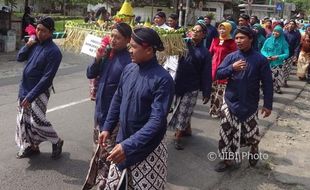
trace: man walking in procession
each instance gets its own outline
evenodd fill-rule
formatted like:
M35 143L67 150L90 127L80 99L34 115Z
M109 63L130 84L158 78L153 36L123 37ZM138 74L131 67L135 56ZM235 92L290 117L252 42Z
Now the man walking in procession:
M258 105L260 94L260 86L262 82L263 96L263 107L261 111L264 118L269 116L271 114L273 97L272 73L267 59L252 48L254 33L249 27L243 26L236 30L235 40L239 50L228 55L219 67L217 71L217 80L229 79L226 87L223 105L221 109L221 123L220 130L219 151L222 161L217 164L215 168L216 172L221 172L225 171L237 163L241 163L240 154L240 148L243 146L250 146L250 153L249 162L251 166L255 166L258 161L254 155L258 153L258 145L260 141L259 129L257 123ZM234 158L230 158L232 154Z
M96 95L96 101L94 121L94 131L93 136L94 148L97 148L98 142L98 137L108 114L108 111L114 94L117 89L121 75L125 67L131 62L131 58L127 46L130 41L132 32L131 28L128 24L124 23L116 23L113 27L111 34L111 39L108 46L104 51L99 48L95 59L93 63L88 66L87 71L87 77L90 79L94 79L99 77L99 81L98 88ZM103 189L105 185L106 180L108 171L104 169L109 167L109 163L105 162L97 168L89 171L89 173L86 179L86 186L93 186L98 180L98 189ZM97 152L95 152L94 160L101 158L104 161L106 158L106 149L97 149ZM114 131L113 131L109 140L109 147L112 148L115 144L115 140L117 132L119 127L117 126ZM110 39L105 37L104 40Z
M119 121L120 127L116 140L116 145L110 153L107 159L112 162L107 180L106 189L114 189L120 184L129 188L127 189L165 189L167 170L167 148L164 139L167 127L167 117L173 97L174 91L174 83L172 78L169 74L163 67L159 65L156 56L156 51L160 51L164 50L163 44L158 35L154 30L147 28L141 28L134 30L130 44L131 46L130 52L133 63L126 66L122 74L118 87L112 101L107 118L102 129L99 139L99 144L105 147L107 139ZM121 180L121 174L127 173L127 180Z
M36 40L29 40L23 48L19 52L16 59L21 62L24 61L28 61L23 71L22 78L20 85L18 99L19 102L18 107L19 109L16 136L15 140L20 149L17 155L17 158L24 158L40 153L39 144L45 141L50 141L52 144L52 159L58 159L62 152L63 140L59 138L51 123L47 120L46 115L47 105L52 87L52 83L62 59L62 55L56 44L52 41L52 37L54 29L54 21L49 17L45 17L39 21L36 30Z
M203 91L202 92L203 98L203 104L206 104L209 100L211 92L212 83L211 60L211 56L209 52L203 45L203 39L205 38L207 31L207 27L203 20L198 20L192 30L192 38L188 39L185 39L188 51L188 53L180 58L175 80L176 84L176 105L174 109L172 117L168 125L176 130L175 137L175 147L178 151L184 149L183 145L181 142L182 136L191 136L191 119L198 96L199 90Z

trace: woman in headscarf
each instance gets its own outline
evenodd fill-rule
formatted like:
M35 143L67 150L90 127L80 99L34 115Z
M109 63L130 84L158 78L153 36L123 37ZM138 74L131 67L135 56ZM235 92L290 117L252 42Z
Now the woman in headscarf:
M272 21L270 19L266 19L264 22L264 27L266 35L266 37L268 37L272 35L272 29L273 25L272 27Z
M226 20L226 22L230 23L232 27L232 29L230 33L232 36L234 33L234 32L237 28L237 26L234 20L230 17L229 16Z
M258 49L257 49L259 52L262 48L266 40L266 36L265 38L264 33L265 32L263 28L260 24L254 24L253 26L253 30L256 32L257 36L256 35L257 41L256 40L257 46Z
M297 76L298 76L300 80L305 80L307 74L307 80L309 84L310 82L310 68L309 70L310 64L310 32L306 32L302 39L301 48L301 50L298 58L297 67Z
M280 87L281 84L283 80L283 71L282 67L286 58L288 58L289 54L289 47L287 42L283 33L283 30L281 26L276 26L273 31L273 32L272 36L268 38L265 42L261 51L261 52L270 62L270 64L273 75L274 90L275 92L280 94L282 93Z
M276 26L280 26L280 27L284 28L284 23L282 21L276 20L272 22L272 29L274 30Z
M303 28L299 30L300 32L302 37L307 33L305 32L310 32L310 24L305 24Z
M212 63L212 82L213 80L211 96L210 113L211 117L215 117L213 118L219 117L220 109L222 105L223 99L223 93L226 87L227 81L228 80L217 80L215 79L216 71L219 66L225 57L230 53L238 49L235 42L232 38L230 34L230 33L232 29L232 25L228 22L223 22L218 26L219 37L214 39L209 50L211 54L212 56L213 54Z

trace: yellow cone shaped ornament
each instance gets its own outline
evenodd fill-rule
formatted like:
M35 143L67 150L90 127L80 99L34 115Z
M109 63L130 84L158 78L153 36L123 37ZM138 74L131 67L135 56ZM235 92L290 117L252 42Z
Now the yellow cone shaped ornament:
M150 22L150 18L148 17L146 22L144 23L144 27L152 28L150 27L152 26Z
M133 13L133 9L130 2L127 1L129 0L125 0L125 1L122 6L119 12L118 11L118 15L124 15L131 16L135 15Z

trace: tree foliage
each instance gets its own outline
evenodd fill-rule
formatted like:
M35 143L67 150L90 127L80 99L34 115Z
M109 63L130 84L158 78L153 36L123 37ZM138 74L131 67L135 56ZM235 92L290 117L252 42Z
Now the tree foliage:
M296 6L296 11L299 12L306 12L310 13L310 1L308 0L287 0L286 2L290 3L294 3Z
M17 0L5 0L5 5L7 5L11 7L12 9L13 7L16 8L17 6Z
M66 2L70 4L92 4L103 3L107 3L111 4L114 3L120 3L124 1L122 0L67 0Z
M117 5L122 4L125 0L67 0L65 1L69 4L74 4L72 5L79 4L91 4L104 3L108 3L112 5L117 4ZM133 6L140 6L151 5L152 1L152 0L127 0L127 1L131 2ZM173 1L174 3L174 0L153 0L153 2L154 5L165 5L170 6ZM58 0L61 1L63 0Z

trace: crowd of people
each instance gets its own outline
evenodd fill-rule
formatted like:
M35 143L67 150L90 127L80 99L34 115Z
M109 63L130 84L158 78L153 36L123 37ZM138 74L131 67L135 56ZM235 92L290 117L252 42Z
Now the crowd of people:
M94 134L94 151L91 168L87 176L83 189L90 189L98 181L98 189L114 189L118 188L141 189L165 189L167 172L167 158L166 131L168 127L175 129L174 145L177 150L185 149L181 137L191 136L191 118L201 90L203 104L210 102L209 115L214 118L219 118L220 127L218 149L222 159L215 167L215 171L223 172L240 163L240 147L249 146L251 155L258 154L260 138L258 123L258 114L268 117L272 113L273 93L282 93L281 88L289 86L288 80L293 65L297 65L297 75L300 80L310 80L310 25L304 26L305 31L301 33L295 20L284 22L264 18L261 22L256 16L241 14L237 23L230 19L225 20L216 26L211 25L212 18L208 16L198 18L194 26L189 30L185 39L186 53L179 57L175 80L157 61L156 52L165 50L159 35L151 28L140 28L132 29L127 23L115 23L111 32L109 48L99 49L93 62L87 67L87 79L98 79L98 86L95 97ZM46 108L52 87L52 82L61 61L61 54L58 48L52 41L52 34L54 30L54 21L48 17L40 20L37 26L37 41L29 40L18 54L18 61L27 61L19 91L19 108L16 141L20 148L16 158L24 158L40 153L39 144L44 141L50 141L53 145L52 159L60 158L64 141L58 137L50 122L46 120ZM180 28L177 14L170 14L167 20L165 12L158 12L154 18L154 26L167 30ZM255 166L258 161L256 156L249 158L250 166ZM261 93L263 101L262 110L257 110ZM93 22L91 13L87 21Z

